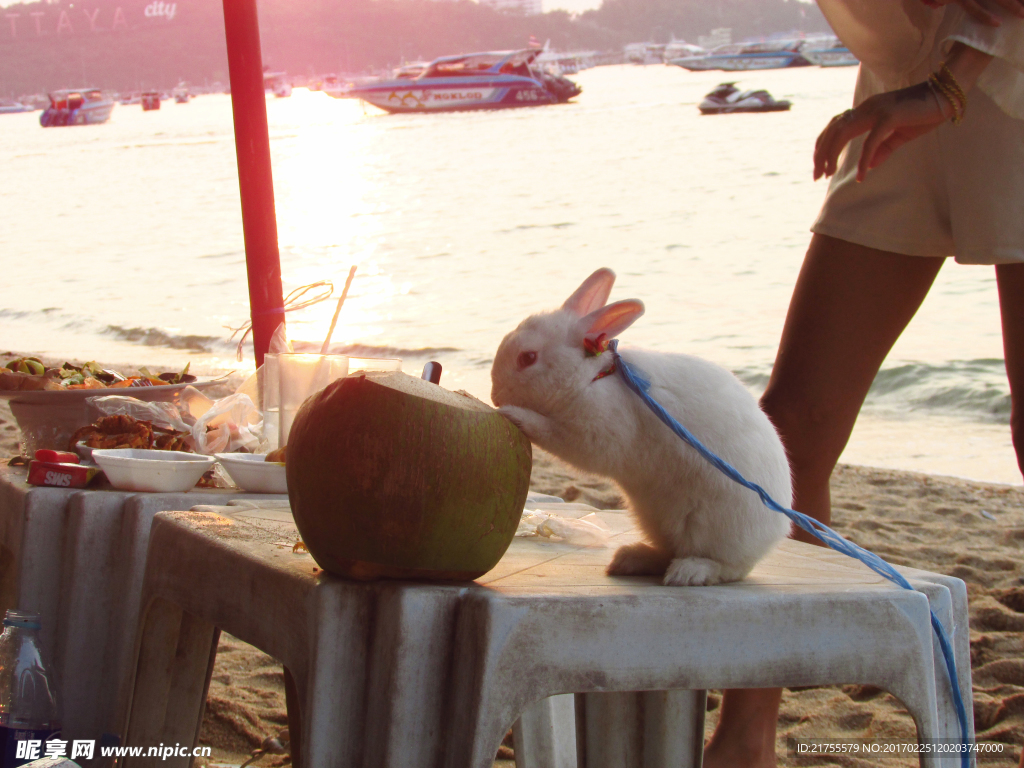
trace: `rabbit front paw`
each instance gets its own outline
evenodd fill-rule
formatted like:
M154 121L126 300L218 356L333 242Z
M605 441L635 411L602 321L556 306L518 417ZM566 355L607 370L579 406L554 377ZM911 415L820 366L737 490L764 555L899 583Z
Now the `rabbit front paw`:
M673 559L665 572L663 584L669 586L708 586L716 584L722 581L722 567L720 563L709 559L692 557Z
M620 547L615 553L605 572L609 575L655 575L660 576L665 573L671 559L671 555L644 543L635 543Z
M505 405L498 408L498 412L507 418L514 424L534 443L544 439L550 431L550 423L547 418L531 410L517 406Z

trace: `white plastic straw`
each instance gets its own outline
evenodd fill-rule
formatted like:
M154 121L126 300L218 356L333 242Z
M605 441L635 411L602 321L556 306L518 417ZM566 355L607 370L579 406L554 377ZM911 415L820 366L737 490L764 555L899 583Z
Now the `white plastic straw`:
M328 348L341 310L346 298L357 268L354 264L351 268L347 278L335 312L332 319L327 335L321 349L320 354L327 354Z

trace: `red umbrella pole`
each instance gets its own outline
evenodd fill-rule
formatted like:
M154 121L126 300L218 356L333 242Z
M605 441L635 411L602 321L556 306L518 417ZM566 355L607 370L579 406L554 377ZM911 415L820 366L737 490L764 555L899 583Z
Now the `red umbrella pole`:
M281 277L264 83L256 0L223 0L235 136L252 325L257 367L261 365L274 331L284 319Z

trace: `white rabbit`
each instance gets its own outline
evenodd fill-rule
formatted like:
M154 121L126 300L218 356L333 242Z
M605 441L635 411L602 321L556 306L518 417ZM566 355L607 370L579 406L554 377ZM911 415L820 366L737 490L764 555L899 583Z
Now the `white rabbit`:
M708 585L742 579L760 558L789 533L790 523L784 515L766 508L754 492L730 480L688 446L654 415L617 373L607 374L613 363L611 352L596 353L644 313L642 301L632 299L606 304L616 275L602 268L589 277L559 310L530 316L501 341L492 369L492 400L535 444L579 469L613 479L619 485L650 544L638 543L618 548L607 570L610 575L663 575L666 585ZM653 383L649 394L710 449L786 507L791 506L791 477L784 448L772 424L740 382L724 368L692 356L631 349L619 352L624 360L644 372Z

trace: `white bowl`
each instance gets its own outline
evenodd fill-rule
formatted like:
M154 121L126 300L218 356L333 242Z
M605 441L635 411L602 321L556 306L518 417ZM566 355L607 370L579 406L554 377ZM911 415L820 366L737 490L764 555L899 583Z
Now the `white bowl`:
M264 454L224 453L214 454L235 483L246 492L287 494L287 486L285 466L284 462L266 462Z
M192 489L202 476L215 462L214 457L173 451L138 449L94 449L91 457L103 470L111 484L117 489L154 492L183 492Z

